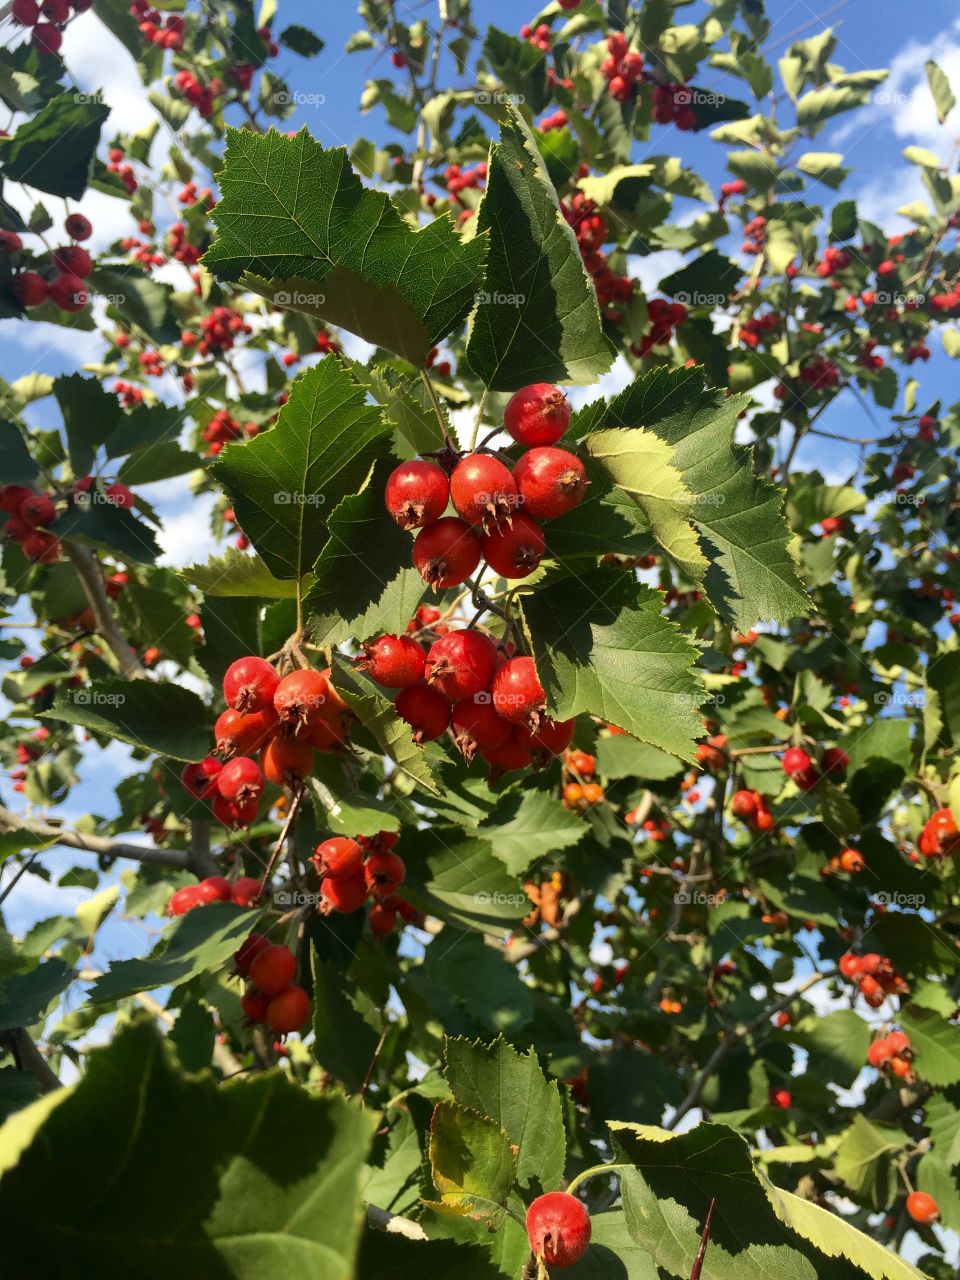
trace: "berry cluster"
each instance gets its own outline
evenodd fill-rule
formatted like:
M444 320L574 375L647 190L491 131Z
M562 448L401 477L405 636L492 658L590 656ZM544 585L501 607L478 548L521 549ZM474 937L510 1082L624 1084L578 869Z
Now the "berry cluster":
M740 340L742 344L752 349L756 349L764 339L769 337L779 328L779 318L776 313L770 312L762 316L753 316L744 322L740 331Z
M185 69L177 72L174 78L174 85L188 102L195 107L203 118L208 119L213 115L218 105L218 100L224 92L225 87L223 81L218 77L214 77L205 85L194 75Z
M657 124L674 124L679 131L688 131L696 127L696 115L692 103L692 91L681 83L654 84L652 104L652 118Z
M189 240L187 234L187 229L182 222L176 222L169 228L168 239L168 248L174 258L189 267L195 266L199 261L203 250ZM226 312L228 308L215 308Z
M914 1050L908 1035L901 1031L894 1031L872 1042L867 1051L868 1064L880 1071L887 1069L896 1077L908 1084L913 1083L916 1078L912 1065Z
M534 27L530 24L524 24L520 29L520 37L545 53L549 52L551 47L551 29L549 24L541 23Z
M277 1033L284 1034L300 1030L310 1014L311 1001L307 992L292 981L296 975L296 956L287 946L273 944L263 935L252 932L233 957L237 974L247 979L249 983L240 1002L249 1024L261 1023L269 1026Z
M731 197L744 194L748 188L745 180L739 178L732 181L722 183L720 189L720 195L718 203L718 208L721 213L725 210L727 200Z
M743 253L757 254L761 252L765 243L766 235L766 218L762 215L757 215L743 228L746 238L741 247Z
M667 345L671 341L674 329L685 321L688 313L686 306L680 303L672 303L665 299L654 298L648 301L647 308L650 327L642 338L639 350L634 352L645 358L655 346Z
M109 151L107 168L109 172L115 173L120 179L128 194L132 195L139 188L132 165L125 161L125 154L121 147L115 146Z
M956 853L960 847L960 837L956 821L950 808L944 807L935 811L923 826L918 841L918 848L921 854L928 858L940 857Z
M40 54L51 55L57 54L61 46L63 29L71 17L71 9L76 13L86 12L92 6L92 0L12 0L11 16L16 23L32 28L31 43Z
M185 19L182 15L168 14L165 20L159 11L148 4L147 0L132 0L130 7L131 15L138 19L140 31L146 41L162 48L180 52L184 46Z
M643 80L644 56L638 51L629 49L626 36L621 32L614 32L609 35L606 42L608 54L600 66L601 75L607 80L609 94L618 102L628 102L634 95L636 82Z
M35 491L25 486L10 484L0 489L0 511L7 513L7 518L3 526L3 536L19 543L24 555L30 560L48 564L58 559L61 545L58 536L48 531L57 518L58 513L54 498L51 494Z
M397 895L397 890L405 880L406 868L403 859L393 851L399 836L393 833L382 831L373 837L331 837L318 845L310 859L320 876L321 914L340 913L348 914L361 909L368 899L372 901L367 921L373 933L383 937L392 931L399 917L409 923L421 919L416 909Z
M203 879L196 885L187 886L173 892L167 906L167 913L172 916L184 914L196 908L216 901L233 903L243 907L251 907L255 905L259 894L259 882L251 877L240 877L232 883L224 877L214 876Z
M808 791L816 787L823 775L830 774L835 778L844 776L849 765L849 759L845 751L838 747L829 748L823 752L819 768L806 750L800 747L790 747L784 753L781 763L784 772L802 791Z
M468 169L463 169L457 164L451 164L446 167L443 177L444 184L450 198L463 206L463 202L460 198L460 192L469 189L483 189L487 176L487 162L481 162Z
M864 870L866 863L862 853L858 850L853 848L845 848L838 854L833 856L821 869L821 874L830 875L839 872L845 872L849 874L858 874Z
M732 813L757 832L764 832L769 830L774 826L775 820L767 805L766 798L761 794L752 790L739 790L733 795L731 803Z
M888 995L902 995L908 993L909 988L902 976L898 974L889 958L873 953L858 956L848 952L841 957L838 967L844 977L855 982L867 1004L872 1008L879 1008Z
M84 281L93 270L93 261L89 252L76 242L53 249L47 266L41 263L42 271L20 268L12 277L10 287L15 298L25 310L37 307L49 299L62 311L75 312L83 310L90 298ZM80 214L67 215L64 225L68 235L74 241L88 238L92 231L90 221ZM0 231L0 253L21 255L24 250L23 240L15 231Z
M216 455L221 451L224 445L242 437L244 433L243 428L231 415L227 409L221 409L214 413L204 428L202 434L203 439L208 445L207 452L211 455Z

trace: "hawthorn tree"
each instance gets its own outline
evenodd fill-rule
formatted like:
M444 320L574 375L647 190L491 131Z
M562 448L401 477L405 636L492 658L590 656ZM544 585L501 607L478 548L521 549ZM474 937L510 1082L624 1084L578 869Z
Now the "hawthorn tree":
M315 33L277 20L275 4L14 0L23 38L0 53L0 95L14 120L0 143L0 315L100 333L102 359L57 379L30 372L2 389L0 444L6 799L0 810L1 903L28 872L90 896L18 937L0 932L0 1183L5 1255L29 1259L30 1275L402 1277L773 1277L831 1280L948 1276L960 1214L960 1029L956 1026L960 680L956 482L960 411L925 396L917 371L935 341L960 353L960 183L930 151L909 148L930 197L903 209L912 231L891 237L843 197L844 156L815 150L825 124L870 102L885 72L843 70L829 29L768 62L762 0L712 0L708 17L685 24L678 0L555 0L518 33L480 28L468 0L415 8L368 0L347 51L379 59L362 105L384 113L395 142L326 149L305 129L285 131L297 98L270 67L278 52L324 57ZM58 51L71 23L104 23L135 59L157 119L131 135L96 94L80 93ZM224 555L179 569L158 565L160 522L141 487L178 478L185 491L211 496ZM68 819L71 787L115 741L129 746L129 769L103 813ZM121 917L155 933L143 956L93 966L98 929ZM131 233L93 255L87 190L127 203ZM798 466L800 444L816 437L846 444L843 484ZM689 134L715 139L731 175L716 192L683 158ZM646 292L636 277L639 259L667 248L684 264ZM864 439L829 429L838 400L876 424ZM955 101L946 75L929 63L930 109L945 120ZM28 426L36 402L58 426Z

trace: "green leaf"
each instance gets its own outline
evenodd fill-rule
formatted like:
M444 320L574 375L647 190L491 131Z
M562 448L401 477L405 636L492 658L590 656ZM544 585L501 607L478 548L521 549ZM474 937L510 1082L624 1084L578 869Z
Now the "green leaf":
M828 120L837 115L869 102L870 89L861 87L828 85L807 91L797 102L797 123L800 128L814 132Z
M123 1028L109 1048L93 1051L79 1083L19 1113L12 1123L36 1131L17 1163L3 1178L2 1191L7 1217L3 1243L12 1256L30 1256L35 1275L94 1274L156 1276L176 1274L183 1279L296 1274L330 1280L352 1276L362 1211L359 1196L363 1165L376 1122L374 1116L333 1095L316 1096L274 1070L219 1084L211 1075L183 1076L151 1022L141 1021ZM296 1135L295 1152L278 1153L277 1134ZM76 1183L75 1170L81 1158L95 1175ZM191 1133L191 1159L183 1159L183 1132ZM158 1195L166 1205L163 1223L157 1217Z
M343 498L360 490L376 457L387 447L387 428L378 410L364 402L364 393L332 355L296 379L274 427L245 443L228 445L213 464L212 472L230 496L240 525L276 578L301 580L312 567L329 536L328 517Z
M280 35L280 43L302 57L312 58L321 52L326 43L311 30L299 24L291 24L284 28Z
M597 743L597 760L600 773L609 779L630 778L645 781L660 781L676 777L684 767L682 760L625 734L602 737Z
M715 307L725 305L728 297L743 274L742 268L725 257L714 248L661 281L660 286L663 292L690 306L706 306Z
M313 584L304 602L314 639L321 647L333 646L353 637L364 639L383 633L403 633L427 589L419 573L412 563L410 534L397 526L385 509L383 497L386 480L397 459L389 458L379 460L362 492L345 499L329 517L328 540L315 564Z
M507 793L478 828L478 834L489 837L495 853L511 874L522 875L535 861L576 844L588 833L588 827L581 817L559 805L553 792L530 789L521 794Z
M456 1103L444 1101L437 1105L431 1123L429 1154L432 1178L441 1202L430 1205L439 1211L459 1216L490 1218L496 1223L502 1218L508 1194L516 1177L516 1163L508 1136L493 1119Z
M214 902L176 917L153 952L148 957L116 961L94 983L90 993L91 1004L113 1001L155 988L178 985L225 965L255 927L259 913L230 903Z
M346 987L346 978L332 964L313 954L314 983L312 1025L315 1034L311 1052L320 1066L342 1084L348 1092L354 1093L360 1088L376 1052L379 1034L359 1012Z
M196 693L182 686L145 680L102 679L80 688L60 690L50 711L41 713L44 718L64 721L144 749L181 760L195 761L203 758L209 751L211 726L208 711Z
M902 1131L886 1126L879 1126L857 1113L851 1125L842 1136L836 1152L835 1165L837 1175L854 1194L859 1201L876 1211L883 1209L891 1202L895 1176L891 1158L905 1147L906 1139Z
M536 115L546 107L550 99L550 91L547 81L547 60L540 49L529 42L490 26L484 39L483 54L495 75L501 80L506 91L519 101L525 102ZM492 102L501 100L497 95L480 93L476 99L480 102Z
M863 1068L871 1038L871 1027L851 1009L840 1009L825 1015L812 1015L799 1022L794 1031L795 1041L809 1053L808 1074L826 1083L834 1083L841 1087L850 1087Z
M692 740L703 731L697 708L706 694L690 670L697 653L676 627L661 616L661 595L613 567L601 566L571 577L555 573L531 595L522 599L523 614L532 642L538 671L551 714L561 720L586 712L624 729L640 740L687 760L692 759Z
M174 441L167 441L133 450L117 471L117 480L131 486L152 483L182 475L200 468L201 460L197 454L183 449Z
M595 293L586 274L575 236L560 210L557 195L529 129L517 109L509 105L501 122L500 141L491 149L486 190L477 215L478 232L490 241L486 273L471 326L466 355L470 366L487 387L510 391L536 381L590 382L610 368L616 352L603 334Z
M150 527L125 508L116 505L96 484L88 492L75 495L73 503L57 522L57 533L63 539L75 539L103 547L124 558L145 563L153 562L160 555L160 548Z
M99 379L74 374L57 378L52 388L60 409L66 435L68 454L76 477L83 477L90 471L98 448L117 427L123 414L116 395L110 394Z
M52 1003L69 984L74 976L72 969L61 960L54 958L40 964L24 973L11 973L0 980L0 1031L16 1027L27 1027L39 1021Z
M488 1249L479 1244L464 1243L449 1239L413 1240L392 1232L369 1229L362 1235L356 1280L421 1280L425 1277L455 1277L459 1280L503 1280L504 1273L493 1261Z
M87 187L91 163L97 148L102 127L110 113L110 108L94 96L63 91L21 124L12 138L4 141L0 154L4 177L51 194L74 199L81 198Z
M487 840L464 838L461 833L440 827L415 833L415 850L406 851L402 842L398 850L407 862L407 876L403 893L421 909L461 927L501 936L504 930L518 927L520 920L529 912L530 902L514 877L509 874Z
M167 344L179 341L180 327L171 309L172 287L152 278L149 273L134 265L122 263L101 263L96 266L89 277L90 286L107 301L109 316L146 333L157 344Z
M935 61L929 60L924 64L929 85L940 125L942 125L956 104L956 99L947 76Z
M38 468L30 454L25 441L20 431L13 423L0 420L0 474L4 479L4 483L30 484L35 480Z
M303 129L293 138L230 128L224 168L219 175L221 196L213 216L218 235L203 262L220 280L239 281L250 272L250 284L276 303L317 315L421 366L429 350L465 318L479 286L486 247L484 236L463 244L448 218L440 218L415 232L383 193L365 190L351 168L344 148L324 149Z
M180 576L209 596L278 599L295 598L297 588L293 580L274 577L260 558L254 554L245 553L230 547L223 557L213 557L204 564L195 564L180 571Z
M919 1073L924 1081L938 1087L954 1084L960 1081L960 1029L950 1023L937 1011L914 1004L909 1004L900 1011L899 1020L901 1027L910 1036L916 1055Z
M507 1135L516 1158L516 1179L521 1188L538 1194L558 1188L564 1172L566 1149L560 1094L556 1082L546 1080L533 1049L521 1054L501 1038L491 1044L446 1038L444 1043L445 1075L457 1102L491 1118Z

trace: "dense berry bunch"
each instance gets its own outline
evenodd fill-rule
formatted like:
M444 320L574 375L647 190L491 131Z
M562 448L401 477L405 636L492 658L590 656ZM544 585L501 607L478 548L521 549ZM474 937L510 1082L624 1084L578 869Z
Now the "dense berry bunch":
M638 354L643 357L647 356L654 347L666 345L671 341L674 329L685 321L688 313L685 305L678 302L673 303L665 299L653 298L648 301L647 308L650 327L642 338Z
M59 558L61 544L59 538L49 530L59 515L53 494L35 491L25 486L10 484L0 489L0 512L6 513L6 519L2 526L3 537L18 543L27 559L49 564Z
M534 27L529 24L524 24L520 30L520 37L545 53L550 51L551 45L551 29L549 24L541 23Z
M880 1071L889 1071L893 1076L907 1084L913 1083L916 1078L912 1065L914 1054L913 1046L908 1035L901 1031L894 1031L873 1041L867 1050L867 1060L870 1065Z
M631 99L635 91L636 82L643 80L644 56L638 51L629 49L627 38L622 32L614 32L607 37L607 45L608 55L600 66L601 73L607 82L610 95L617 101L625 102Z
M696 127L696 113L693 107L693 91L688 87L679 83L654 84L652 104L652 115L655 122L662 124L673 124L679 131L689 131Z
M78 14L91 8L92 0L12 0L11 15L15 23L32 28L31 41L34 48L42 55L55 55L61 47L63 30L71 16L71 9Z
M251 877L241 877L231 882L226 877L214 876L203 879L199 883L176 890L172 895L167 905L167 913L172 916L184 914L196 908L215 902L230 902L243 907L253 907L259 895L259 882Z
M311 1004L310 997L304 989L293 982L297 969L296 956L287 946L271 944L263 935L252 933L233 957L236 973L249 981L241 1002L248 1024L264 1023L280 1035L300 1030L309 1016Z
M399 919L411 923L420 921L419 911L396 894L406 877L406 867L403 859L393 851L399 837L394 833L382 831L374 836L332 837L320 843L311 858L320 878L320 914L349 914L361 909L369 901L368 923L373 933L381 937L391 932Z
M905 995L910 990L902 976L898 974L889 958L873 953L858 956L848 952L841 957L838 968L844 977L855 982L866 1003L872 1008L879 1008L888 995Z

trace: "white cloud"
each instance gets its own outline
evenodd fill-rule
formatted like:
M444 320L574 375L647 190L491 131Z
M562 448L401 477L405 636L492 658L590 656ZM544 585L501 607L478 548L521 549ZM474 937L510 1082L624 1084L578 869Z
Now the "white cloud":
M192 495L188 509L177 513L165 514L163 528L157 536L163 551L159 563L170 566L179 567L203 561L216 554L222 554L223 548L213 536L210 530L210 514L215 501L214 494Z

